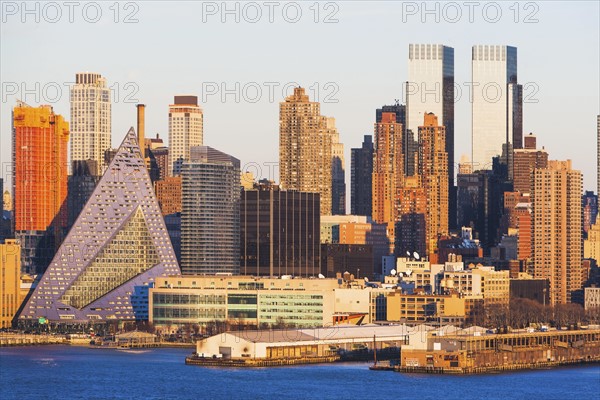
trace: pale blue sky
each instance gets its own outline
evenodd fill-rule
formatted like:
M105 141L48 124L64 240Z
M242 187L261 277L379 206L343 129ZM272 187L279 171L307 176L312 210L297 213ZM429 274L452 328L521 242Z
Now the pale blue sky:
M195 94L201 97L212 82L233 89L237 81L250 98L236 103L232 93L223 102L219 95L208 95L204 103L204 143L238 157L243 164L278 162L278 103L282 98L282 86L293 81L307 87L320 88L321 114L335 117L345 149L348 191L350 180L350 148L359 147L364 134L372 134L376 108L402 98L402 82L407 80L408 43L441 43L455 48L455 82L465 89L455 108L455 153L457 162L461 154L471 154L471 109L464 83L471 80L470 50L473 44L504 44L518 47L518 75L530 101L524 105L524 132L536 132L539 144L549 151L551 159L572 159L574 167L584 172L584 189L596 191L596 115L600 112L599 91L600 8L598 2L501 2L475 7L471 23L465 2L456 2L462 15L455 24L443 18L457 19L456 8L442 3L428 3L429 10L438 6L440 21L435 21L436 14L423 15L422 2L389 2L343 1L319 3L319 23L315 23L315 2L296 2L283 15L284 2L274 8L273 23L268 22L268 7L258 1L263 17L256 23L250 23L257 9L239 4L240 23L235 23L233 13L221 22L221 2L172 2L150 1L120 3L117 24L113 2L99 3L102 14L96 24L84 20L83 6L87 4L87 19L95 18L94 4L82 1L69 22L68 8L60 1L61 18L52 7L39 3L40 23L35 23L35 14L23 14L20 2L4 2L0 44L0 76L2 83L2 101L0 113L0 160L5 179L10 161L10 116L17 97L33 105L48 103L70 120L67 83L73 81L76 72L88 71L101 73L113 88L120 88L113 105L112 142L117 147L130 126L135 125L135 100L146 104L146 133L167 138L168 106L176 94ZM269 100L269 88L264 82L277 82L274 101ZM298 23L286 22L295 16L295 4L303 11ZM325 96L335 88L339 89L332 97L338 103L325 103ZM132 12L138 23L123 23L124 17ZM256 85L262 88L262 96L255 102L248 101L256 96ZM502 13L498 22L492 23L497 5ZM338 23L322 22L331 12ZM263 176L268 177L269 167L263 167ZM526 16L539 21L524 23ZM204 13L219 8L214 16ZM518 23L513 19L518 8Z

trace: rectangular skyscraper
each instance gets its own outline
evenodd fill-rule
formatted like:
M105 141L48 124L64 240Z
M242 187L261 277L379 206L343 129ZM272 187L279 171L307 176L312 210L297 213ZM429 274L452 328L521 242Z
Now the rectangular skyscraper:
M190 149L189 161L185 161L182 166L181 258L181 269L183 274L192 274L239 273L240 259L240 164L238 159L207 146L195 146Z
M396 122L396 113L383 113L381 122L375 123L374 129L375 137L372 182L372 217L375 222L387 224L387 232L390 243L390 251L393 251L395 240L395 225L398 215L398 190L402 187L404 179L402 140L402 124Z
M518 84L517 75L517 48L509 46L493 45L477 45L472 47L472 80L473 84L471 96L472 102L472 155L473 171L491 169L493 157L504 155L502 162L508 165L509 178L512 178L512 150L522 148L522 86Z
M397 103L393 105L385 105L380 108L376 109L376 121L377 123L381 122L383 113L396 113L396 122L401 123L403 127L402 138L404 169L404 174L407 176L411 176L415 174L416 163L415 160L415 156L417 145L413 134L407 134L406 115L406 105Z
M311 102L303 87L294 88L294 94L286 97L285 101L280 103L279 123L280 127L279 145L280 167L280 182L282 189L320 193L321 209L321 215L330 215L334 213L345 213L341 206L345 199L341 199L342 195L340 176L343 172L343 159L339 157L344 147L339 141L339 135L334 123L334 119L320 115L320 104L316 102ZM333 189L335 184L335 194Z
M445 150L445 128L439 125L437 117L432 113L427 113L424 117L423 125L419 127L419 153L418 174L421 178L427 201L426 220L426 248L429 254L433 253L437 248L437 241L440 235L447 235L449 231L449 224L448 209L449 199L447 154Z
M410 44L409 49L409 77L406 90L407 128L408 142L414 136L414 141L418 142L418 128L423 122L426 113L434 113L438 118L439 124L445 127L446 137L446 144L449 197L449 222L451 227L455 225L456 211L456 198L454 186L455 169L454 164L454 48L438 44Z
M597 118L597 194L599 194L600 196L600 115L598 115Z
M181 174L181 169L183 162L189 160L191 146L203 146L203 111L199 105L197 96L185 95L187 96L175 96L173 104L169 106L169 148L168 157L169 163L168 176L175 176Z
M96 163L95 168L100 176L106 168L105 157L105 151L111 148L111 93L106 83L106 79L98 73L76 73L76 82L71 88L71 128L70 161L86 161L91 160ZM73 167L70 162L69 168Z
M28 273L38 273L44 271L63 237L63 231L67 223L66 205L67 197L67 151L69 136L69 125L61 115L55 114L50 106L31 107L20 101L13 111L13 171L12 179L14 199L14 228L16 237L20 240L22 248L22 267Z
M273 276L291 275L296 276L316 276L321 272L320 259L320 201L318 193L280 190L278 186L270 182L262 180L259 184L255 184L253 189L242 191L241 212L241 256L240 273L244 275Z
M355 148L351 149L351 214L355 215L372 216L372 182L373 160L373 143L371 135L365 135L361 148Z
M562 304L570 302L572 293L582 287L582 179L581 171L571 169L571 160L565 161L549 161L547 168L538 168L533 171L533 189L531 195L533 210L532 220L533 224L532 251L534 278L550 279L550 298L552 304Z

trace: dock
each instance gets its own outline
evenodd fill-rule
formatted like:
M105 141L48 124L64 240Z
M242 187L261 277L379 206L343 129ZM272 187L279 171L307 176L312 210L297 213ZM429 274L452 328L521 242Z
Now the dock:
M548 332L536 332L463 336L453 335L428 337L427 347L422 349L403 348L401 352L401 364L394 369L398 372L407 373L446 374L479 374L534 369L545 369L568 365L600 363L600 330L584 330L562 331L557 330Z

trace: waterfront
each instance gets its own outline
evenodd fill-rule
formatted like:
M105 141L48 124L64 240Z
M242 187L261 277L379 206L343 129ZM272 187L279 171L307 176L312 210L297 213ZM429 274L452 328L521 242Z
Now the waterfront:
M83 347L51 345L47 346L0 348L0 396L3 400L39 398L48 399L66 398L73 399L163 399L168 398L195 399L299 399L304 398L337 399L365 398L376 399L386 398L453 399L578 399L593 398L600 390L600 368L596 365L474 376L419 375L369 371L367 363L343 363L275 368L243 369L223 369L186 366L183 361L190 349L149 349L142 353L134 354L113 350L100 350Z

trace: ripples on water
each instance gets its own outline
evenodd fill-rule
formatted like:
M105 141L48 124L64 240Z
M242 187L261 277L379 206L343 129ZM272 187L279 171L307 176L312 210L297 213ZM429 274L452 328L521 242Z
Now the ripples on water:
M186 366L183 359L192 349L153 349L145 353L134 354L117 351L64 346L0 348L0 399L182 399L355 399L476 399L533 399L537 400L564 399L600 399L600 366L586 366L474 376L414 375L370 371L366 363L347 363L255 369L226 369Z

